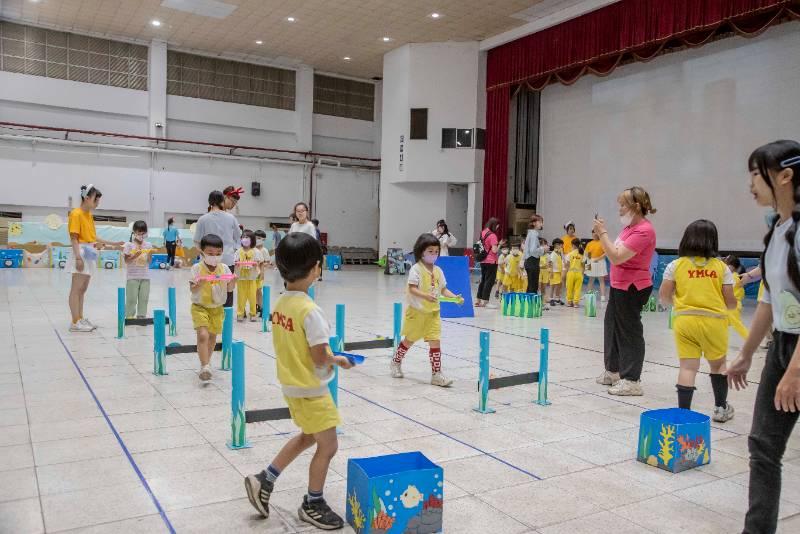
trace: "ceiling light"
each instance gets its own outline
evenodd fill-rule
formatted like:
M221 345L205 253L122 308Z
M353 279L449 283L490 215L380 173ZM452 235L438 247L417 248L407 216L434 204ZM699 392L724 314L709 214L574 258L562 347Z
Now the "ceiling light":
M345 61L351 61L351 57L347 56L346 56L342 59Z
M432 13L430 16L431 18L436 19L440 18L441 16L441 14L437 13Z
M151 22L151 25L155 27L159 27L162 25L161 21L157 19L153 19Z
M289 22L294 22L296 21L295 17L290 16L285 19Z
M255 44L260 45L264 44L262 40L257 40L256 39Z
M388 42L392 40L390 37L383 36L385 37L382 38L383 42Z

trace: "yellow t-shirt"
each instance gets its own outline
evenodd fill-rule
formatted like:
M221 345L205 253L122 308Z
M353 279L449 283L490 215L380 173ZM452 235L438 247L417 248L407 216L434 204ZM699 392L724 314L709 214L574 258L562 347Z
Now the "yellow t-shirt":
M548 268L548 254L545 254L540 257L539 263L540 267L540 270L547 270Z
M258 265L246 266L248 265L237 265L235 266L238 276L238 280L246 281L258 279ZM257 262L258 260L256 251L253 247L248 250L241 248L237 251L235 261L240 262Z
M227 292L228 280L221 280L212 282L204 281L199 291L191 292L191 303L207 308L218 308L224 305L227 297ZM191 279L212 274L220 275L231 273L227 265L221 263L217 265L214 271L209 270L202 260L191 267Z
M86 211L79 207L70 211L68 218L68 232L71 234L77 234L79 243L94 243L97 241L95 224L91 212Z
M510 276L516 278L520 276L520 265L522 258L522 253L515 254L511 252L506 259L505 270L506 276Z
M726 317L728 312L722 292L722 286L733 283L733 278L726 264L717 258L681 257L669 265L665 271L664 277L668 280L673 280L675 284L674 307L676 315L704 315L720 317Z
M583 272L583 256L577 249L573 249L567 256L567 260L569 264L569 272Z
M560 238L563 242L563 254L567 254L572 251L573 247L573 241L577 237L570 236L566 234Z
M604 250L599 240L592 240L586 245L585 250L586 255L593 260L603 256Z
M410 269L407 282L409 286L415 286L421 291L439 298L446 287L446 280L443 272L438 266L434 266L432 273L424 266L422 262L418 262ZM434 303L411 294L407 287L407 293L406 298L408 306L427 313L432 313L440 311L440 304L438 300Z
M333 377L333 367L317 368L311 357L310 347L329 342L329 327L321 310L309 296L302 292L286 291L276 303L272 316L273 334L273 344L277 358L277 375L285 396L295 398L319 397L328 394L327 384Z

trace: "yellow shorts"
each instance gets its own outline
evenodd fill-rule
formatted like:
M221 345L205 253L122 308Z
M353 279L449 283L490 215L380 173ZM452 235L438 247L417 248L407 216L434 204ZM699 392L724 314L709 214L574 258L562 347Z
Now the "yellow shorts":
M549 283L550 278L550 274L549 270L543 269L540 271L539 280L540 284L545 284Z
M728 319L693 315L677 315L673 321L673 328L678 356L682 359L699 359L701 356L708 360L717 360L726 356L729 336L728 327Z
M551 273L550 278L550 285L561 285L562 281L562 273L560 272L554 272L556 273Z
M407 307L402 327L401 335L411 342L415 342L421 339L427 341L437 341L441 339L441 320L439 311L431 312L424 312L411 307Z
M341 420L337 409L330 395L325 396L304 398L295 398L285 397L293 421L301 430L305 434L312 435L341 425Z
M191 315L194 329L196 330L202 327L206 327L210 333L217 334L221 334L223 329L224 311L223 307L207 308L193 303L191 307Z

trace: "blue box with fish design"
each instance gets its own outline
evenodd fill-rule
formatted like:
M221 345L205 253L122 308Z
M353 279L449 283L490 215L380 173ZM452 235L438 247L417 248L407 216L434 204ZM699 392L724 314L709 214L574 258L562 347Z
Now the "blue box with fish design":
M358 534L432 534L442 532L443 492L443 469L432 462L419 451L366 458L351 458L348 462L346 520Z
M168 262L168 258L167 254L152 254L150 263L149 268L152 269L165 269L169 266Z
M675 473L710 463L710 420L708 416L694 411L677 408L644 411L640 417L638 461Z
M0 268L18 268L22 267L23 259L23 250L19 249L0 249Z

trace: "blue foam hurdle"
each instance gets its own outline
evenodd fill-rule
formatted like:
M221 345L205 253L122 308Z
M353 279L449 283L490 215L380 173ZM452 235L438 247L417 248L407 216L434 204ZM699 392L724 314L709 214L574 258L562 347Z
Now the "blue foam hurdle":
M460 305L453 303L441 302L441 318L450 318L474 317L473 300L472 302L469 268L469 259L465 256L440 256L435 264L442 269L446 279L448 289L455 294L460 295L464 298L464 303Z

